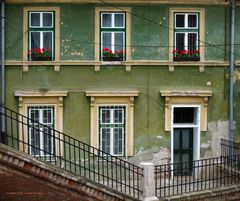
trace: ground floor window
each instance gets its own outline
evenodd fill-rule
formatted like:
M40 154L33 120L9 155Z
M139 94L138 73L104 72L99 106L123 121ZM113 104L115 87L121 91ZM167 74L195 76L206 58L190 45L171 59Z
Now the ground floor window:
M30 146L29 147L30 151L29 149L30 154L37 156L44 156L52 154L54 154L55 150L55 145L54 141L53 130L55 127L55 107L52 105L35 105L33 106L28 106L29 127L28 132L28 138Z
M126 157L133 156L134 152L134 100L138 95L140 91L123 91L119 90L109 91L97 91L86 91L86 96L90 97L91 121L91 130L90 145L96 148L99 148L105 152L117 156Z
M126 106L99 106L99 113L98 111L99 117L99 135L100 149L105 152L113 155L120 156L124 156L125 152L125 145L126 123Z

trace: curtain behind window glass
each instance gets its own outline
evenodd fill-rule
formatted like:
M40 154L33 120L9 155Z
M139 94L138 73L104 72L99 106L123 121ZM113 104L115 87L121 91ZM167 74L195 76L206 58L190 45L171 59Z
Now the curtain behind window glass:
M43 32L43 48L48 48L52 49L52 32Z
M186 49L184 47L184 40L185 34L183 33L176 33L176 50L184 51L182 50Z
M43 13L43 26L46 26L51 27L52 25L52 13Z
M197 27L197 17L194 13L194 15L188 15L188 27Z
M111 19L112 17L111 16L113 15L109 14L102 14L102 27L111 27Z
M185 19L185 16L183 15L176 15L176 27L184 27L185 21L184 23Z
M115 42L115 51L118 51L123 50L124 47L123 46L124 38L123 37L124 33L122 32L120 33L116 33L114 34L115 40L114 38Z
M102 46L103 48L107 48L112 49L111 44L111 32L103 32L102 35Z
M35 48L39 48L40 46L40 32L32 32L30 33L31 35L31 49Z
M124 25L123 14L115 14L115 23L114 21L115 27L124 27Z
M192 52L192 51L196 50L197 46L196 48L197 40L197 34L195 33L188 33L188 50Z
M31 13L31 17L30 15L31 19L31 26L40 26L40 13Z

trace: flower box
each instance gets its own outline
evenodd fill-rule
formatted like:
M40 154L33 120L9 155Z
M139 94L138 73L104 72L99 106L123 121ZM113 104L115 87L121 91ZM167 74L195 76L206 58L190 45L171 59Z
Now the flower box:
M34 61L52 61L52 57L31 57L31 60Z
M173 60L176 61L200 61L200 57L191 57L187 58L186 56L186 58L178 57L174 57Z
M123 61L123 57L111 57L103 56L102 60L105 61Z
M52 53L50 48L34 48L31 50L29 50L27 55L28 55L29 60L34 61L50 61L54 58L52 58Z

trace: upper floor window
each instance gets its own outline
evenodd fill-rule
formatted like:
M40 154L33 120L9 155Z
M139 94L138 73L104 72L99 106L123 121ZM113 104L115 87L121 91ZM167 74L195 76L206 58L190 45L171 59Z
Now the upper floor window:
M101 12L100 29L100 44L101 60L106 61L120 61L125 60L126 42L125 43L126 33L126 27L125 12Z
M46 61L47 60L54 60L54 50L55 26L54 21L55 23L55 12L49 12L45 11L43 12L36 11L32 12L29 12L28 17L28 51L29 49L28 55L28 59L31 60L38 60L36 61L42 60Z
M181 13L176 12L175 14L174 12L174 42L173 59L176 61L199 61L200 59L199 44L199 13Z

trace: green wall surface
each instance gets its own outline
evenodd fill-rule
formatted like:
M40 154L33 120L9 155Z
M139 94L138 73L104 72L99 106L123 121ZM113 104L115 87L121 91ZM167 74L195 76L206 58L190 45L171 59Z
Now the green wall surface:
M134 65L131 72L125 72L125 66L116 66L110 65L102 66L99 72L94 72L94 66L61 66L60 72L54 72L53 66L30 66L28 72L22 72L22 66L6 66L6 106L18 111L18 100L13 93L18 90L65 90L69 92L64 101L64 132L76 138L88 143L90 142L90 98L86 97L85 90L139 90L139 96L135 98L134 119L134 148L136 155L144 152L147 160L163 148L169 148L171 140L170 132L164 132L165 99L160 94L160 90L183 90L187 91L200 90L213 91L213 96L209 98L208 109L208 123L209 127L207 132L201 132L201 145L205 144L201 149L201 156L211 155L212 148L218 136L228 135L228 121L229 75L227 67L219 66L205 67L205 72L199 72L199 66L176 66L174 72L169 72L169 66L153 66L149 65L143 66ZM23 49L23 25L23 6L60 6L60 56L61 60L94 60L95 32L95 7L103 5L85 4L23 4L19 5L6 5L6 59L21 61ZM120 5L131 8L131 32L132 60L151 60L166 61L169 57L169 30L169 5ZM221 6L206 6L205 27L205 40L199 43L205 47L206 61L214 61L221 62L229 59L229 48L224 46L229 43L229 7ZM235 78L235 122L236 126L235 133L236 139L239 140L239 135L240 107L238 99L240 93L239 86L239 76ZM235 44L240 44L240 9L238 6L236 18L237 23ZM236 46L236 59L240 60L240 49ZM239 75L239 69L235 68L235 73ZM133 160L139 161L136 156Z
M6 5L6 58L10 60L21 60L22 56L23 33L23 18L23 7L32 6L56 6L60 7L60 48L60 56L62 60L94 60L94 51L95 43L94 39L95 35L95 7L99 7L103 5L85 4L23 4L19 5ZM131 7L131 37L132 59L141 60L156 60L163 61L168 60L169 50L169 33L173 32L173 30L169 29L169 5L120 5L123 7ZM223 61L224 59L228 59L228 49L225 50L225 45L229 45L229 33L230 29L229 24L229 7L221 6L205 6L205 41L199 41L199 46L205 46L205 54L206 60L213 61L211 60ZM240 43L240 39L239 34L236 34L236 44ZM236 13L237 25L239 25L239 12ZM239 26L236 26L236 33L239 32ZM235 48L238 53L240 48ZM202 8L202 6L196 6L196 8Z
M100 72L95 72L93 67L66 66L62 67L60 72L54 72L52 67L42 67L31 67L27 73L22 73L20 67L7 67L6 79L11 81L7 82L7 89L6 100L7 106L16 110L18 102L17 97L14 97L14 91L19 90L68 90L68 95L64 100L64 132L72 136L85 142L89 143L90 131L90 98L86 97L85 90L139 90L139 95L135 100L135 107L134 111L135 119L134 126L135 150L141 147L148 149L152 147L156 142L156 136L164 137L156 143L160 146L168 146L170 143L169 133L164 131L164 112L165 102L164 98L160 96L160 90L208 90L213 92L213 96L209 100L208 122L226 121L228 118L228 101L224 93L226 85L224 77L225 72L225 68L221 67L214 67L206 68L206 72L200 73L198 67L177 67L174 72L169 72L168 67L144 66L134 66L131 72L125 72L125 67L115 66L103 66ZM207 82L211 82L211 86L207 86Z

